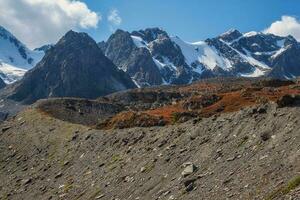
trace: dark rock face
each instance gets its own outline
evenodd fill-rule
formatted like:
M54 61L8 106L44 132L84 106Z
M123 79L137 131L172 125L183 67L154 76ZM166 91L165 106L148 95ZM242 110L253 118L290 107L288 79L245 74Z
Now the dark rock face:
M160 85L164 83L175 84L181 84L188 83L191 79L191 74L190 70L185 62L185 58L182 53L180 47L172 41L166 32L158 28L152 28L129 33L118 29L108 40L106 43L102 42L98 44L107 57L111 59L117 66L133 78L141 87L155 85ZM134 41L133 37L141 39L141 45L137 46Z
M0 122L2 122L6 120L7 119L9 114L6 112L0 112Z
M6 85L4 81L0 78L0 89L4 88Z
M117 91L135 87L134 83L131 80L124 72L118 70L112 62L104 56L95 41L86 34L69 31L55 46L48 51L40 63L26 74L22 80L16 84L14 91L10 98L27 103L31 103L41 98L54 97L71 97L94 98Z
M149 46L151 53L154 57L157 57L157 59L163 62L163 59L160 57L165 57L169 59L174 65L178 66L182 66L186 65L184 56L183 55L179 46L173 42L171 40L169 37L164 36L157 39L150 43Z
M191 78L191 74L189 67L185 62L185 58L182 53L180 47L176 44L167 36L163 35L159 35L158 38L150 43L149 44L150 51L153 57L160 62L165 64L172 63L175 67L176 65L177 70L176 71L171 67L172 66L161 69L161 74L164 80L170 83L177 84L181 84L188 83Z
M28 62L28 64L31 64L33 62L33 58L31 58L28 54L27 56L26 48L20 41L5 29L4 27L0 26L0 38L2 38L6 40L8 40L15 46L22 58Z
M34 106L43 112L44 112L56 118L78 124L82 124L90 126L98 123L105 120L110 117L111 117L124 109L116 103L114 104L92 100L83 99L67 98L51 98L53 99L42 100L38 101ZM1 121L1 115L0 118Z
M242 32L241 34L238 30L232 29L218 37L221 39L227 42L232 42L232 41L237 39L241 37L242 36Z
M153 41L159 38L160 37L164 38L169 36L168 35L167 32L166 32L163 30L159 28L146 28L148 29L138 31L134 31L133 30L132 35L140 37L144 40L148 42L149 44L152 40Z
M298 44L291 44L286 47L286 50L272 60L271 62L273 69L269 76L279 78L295 78L296 76L300 76L300 45Z
M132 52L132 53L129 57L126 64L127 66L127 70L126 72L135 80L140 84L138 85L142 86L158 85L162 84L162 80L161 75L151 56L151 55L147 49L143 48L135 48Z
M112 60L114 64L124 71L138 83L142 87L152 85L158 85L162 84L162 79L160 73L151 56L148 50L144 48L137 48L134 43L131 37L130 33L121 30L117 30L108 40L106 43L102 43L98 44L107 57Z
M135 31L131 33L119 30L111 36L107 42L102 42L98 44L102 50L118 67L124 71L141 87L154 85L167 84L185 84L205 78L218 77L241 77L239 76L251 77L266 76L278 78L293 78L300 75L299 44L292 36L284 37L257 32L251 32L243 34L236 30L231 30L217 37L205 40L205 42L194 43L187 43L176 37L170 37L165 31L158 28L150 28L145 30Z
M233 68L228 71L224 71L223 69L216 67L213 71L214 75L217 76L234 76L238 74L239 73L249 73L253 70L253 66L244 60L238 52L230 46L221 40L217 38L212 38L214 39L207 39L206 42L208 45L213 47L217 49L221 56L229 59L233 67Z
M268 34L257 33L257 34L248 37L244 37L233 43L233 47L241 52L245 52L244 49L245 49L251 52L268 52L275 51L279 49L278 45L276 45L276 41L284 38L282 38L274 35Z
M300 75L300 56L300 45L292 36L284 37L277 36L272 34L254 33L247 35L242 36L235 31L230 34L223 35L217 38L207 39L206 41L209 45L214 47L220 52L222 56L229 59L233 67L231 71L231 76L236 76L240 73L249 73L254 70L256 66L252 63L246 61L243 56L251 57L261 63L269 67L269 69L265 69L265 76L284 79L289 78L293 78ZM220 75L225 75L221 73Z
M46 54L46 50L47 51L53 47L55 45L51 44L46 44L48 45L44 45L38 48L33 49L36 51L44 51Z
M126 61L130 56L132 52L135 48L135 46L133 42L129 33L125 31L119 30L118 30L107 40L106 45L102 44L102 48L103 50L105 46L105 51L103 51L106 56L114 62L114 64L118 66L118 67L126 70L127 65Z

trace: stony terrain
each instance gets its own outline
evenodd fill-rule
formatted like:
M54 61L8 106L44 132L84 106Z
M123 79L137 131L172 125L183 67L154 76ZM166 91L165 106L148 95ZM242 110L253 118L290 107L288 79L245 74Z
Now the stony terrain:
M277 108L273 103L258 108L250 108L231 114L223 114L219 117L215 117L193 120L176 126L172 125L163 127L139 128L103 131L69 123L47 116L35 109L29 109L1 125L2 131L0 138L0 175L1 179L0 188L2 199L289 199L290 194L294 194L294 199L299 199L299 178L300 174L299 143L299 117L300 111L299 107Z
M227 80L211 80L181 87L169 87L137 89L112 95L93 101L81 99L54 99L39 101L1 124L0 145L0 199L105 199L109 200L162 199L300 199L300 193L300 122L300 101L298 95L299 86L293 83L268 80L247 80L231 81ZM171 102L177 102L181 105L196 106L181 112L192 114L193 109L199 112L184 120L174 121L140 127L141 123L128 123L133 128L111 126L107 127L99 126L99 119L112 119L116 116L131 112L135 122L150 117L158 117L157 110L172 112L166 108L177 104ZM168 94L173 94L173 100L163 98L150 109L151 100L158 99L150 95L152 90L160 90L160 93L152 93L162 98ZM205 98L196 98L196 104L188 100L194 96L197 90L201 95L206 94ZM108 104L124 95L123 101L113 107ZM266 99L253 102L249 93ZM227 93L239 93L238 98L230 99ZM213 110L213 108L223 102L223 110ZM145 107L134 106L138 101L141 106L145 101ZM163 121L167 119L168 114L162 116ZM228 100L234 107L227 105ZM204 112L210 110L218 112Z

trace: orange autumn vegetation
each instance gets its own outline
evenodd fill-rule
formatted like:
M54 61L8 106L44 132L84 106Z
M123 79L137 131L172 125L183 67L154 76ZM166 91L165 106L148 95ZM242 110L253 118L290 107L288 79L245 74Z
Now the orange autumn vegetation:
M257 87L246 84L242 87L228 88L221 85L201 83L199 84L195 84L178 88L181 93L191 92L194 95L172 104L153 109L138 112L130 111L120 113L115 116L106 124L108 128L118 127L121 121L121 125L126 124L124 127L131 127L142 126L142 127L171 124L174 123L174 114L183 113L198 113L198 117L209 117L213 115L218 114L239 111L240 109L255 105L271 102L275 102L283 96L285 95L300 94L300 85L293 85L277 87ZM182 105L190 102L192 103L196 103L203 100L202 95L210 95L214 94L220 97L217 101L210 105L197 109L189 109Z

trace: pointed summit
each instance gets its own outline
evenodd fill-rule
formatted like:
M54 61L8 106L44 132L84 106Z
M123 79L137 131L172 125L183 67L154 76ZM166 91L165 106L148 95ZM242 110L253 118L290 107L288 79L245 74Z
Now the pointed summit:
M242 33L235 29L230 29L230 30L220 35L219 38L220 38L225 41L228 42L230 42L236 39L237 39L242 36Z
M12 83L20 79L24 74L27 69L30 69L37 64L36 63L40 61L44 54L44 52L38 51L33 51L29 49L11 33L6 29L0 25L0 77L8 84Z
M4 35L9 36L7 35L11 36L12 34L6 29L2 26L0 24L0 36L3 37Z
M54 47L49 50L39 64L32 70L25 74L24 78L18 83L11 97L12 99L26 103L32 103L41 98L56 97L71 97L94 98L121 90L135 87L134 83L131 80L125 73L117 69L117 68L108 58L104 56L101 50L93 39L85 33L79 33L72 31L70 31L64 35Z
M130 34L132 35L140 37L145 41L149 43L150 42L159 38L160 37L169 37L167 32L166 32L160 28L156 27L154 28L148 28L144 30L134 31Z

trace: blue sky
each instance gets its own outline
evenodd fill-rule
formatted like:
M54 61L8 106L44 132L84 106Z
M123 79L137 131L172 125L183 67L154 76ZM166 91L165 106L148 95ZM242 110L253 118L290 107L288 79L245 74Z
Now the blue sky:
M193 42L216 36L232 28L236 28L242 32L257 31L261 31L267 28L269 33L285 36L290 34L300 41L300 0L0 0L0 25L6 28L31 48L38 47L45 44L55 43L70 29L87 32L97 41L105 40L112 34L112 30L119 28L129 31L143 29L149 27L159 27L164 29L172 35L176 35L180 37L184 40Z
M84 0L91 10L101 13L102 19L97 28L88 30L89 33L98 41L105 39L111 34L110 25L107 20L107 16L112 9L117 9L122 20L121 25L114 28L121 28L129 31L141 29L148 27L161 27L173 35L176 35L187 41L195 41L213 37L231 28L236 28L242 32L246 32L254 30L259 31L263 30L271 25L275 20L280 20L281 16L286 15L293 16L298 18L300 14L300 2L297 0Z

